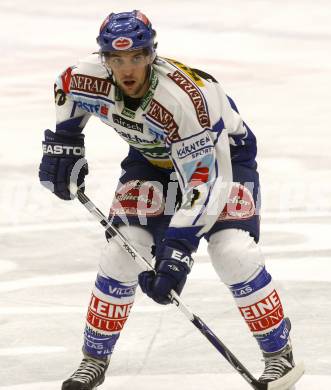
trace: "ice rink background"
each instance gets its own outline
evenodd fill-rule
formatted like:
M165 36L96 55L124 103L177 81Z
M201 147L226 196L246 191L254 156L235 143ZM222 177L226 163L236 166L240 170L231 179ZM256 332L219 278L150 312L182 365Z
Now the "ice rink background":
M159 54L175 58L213 74L238 105L242 115L259 139L259 168L263 190L263 205L261 242L269 270L275 278L287 312L293 323L292 335L296 360L305 360L306 374L297 386L297 390L326 389L331 388L331 302L331 244L330 235L331 195L330 138L331 5L328 0L259 1L255 0L213 1L116 1L45 1L2 0L0 4L1 39L1 73L0 224L0 390L60 389L60 383L79 365L84 318L100 252L104 244L103 231L77 202L61 202L38 184L37 169L41 155L42 129L54 127L53 82L56 75L96 48L95 39L101 22L108 13L139 8L149 16L158 32ZM108 379L101 388L117 390L129 387L137 390L174 389L241 390L249 387L175 308L157 306L138 292L135 306L114 354ZM215 332L254 373L258 374L263 367L258 350L225 287L219 283L208 261L204 244L196 257L195 268L183 294L184 300ZM87 179L88 195L107 213L119 173L119 164L128 148L112 130L92 118L85 130L90 173Z

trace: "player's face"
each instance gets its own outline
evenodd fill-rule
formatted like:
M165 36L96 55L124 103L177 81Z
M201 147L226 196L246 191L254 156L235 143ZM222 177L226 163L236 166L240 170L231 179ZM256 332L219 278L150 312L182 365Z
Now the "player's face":
M149 87L149 80L147 76L148 70L148 66L151 61L151 55L146 55L142 49L129 52L116 52L106 57L106 63L111 68L117 84L124 94L131 97L141 97L145 94Z

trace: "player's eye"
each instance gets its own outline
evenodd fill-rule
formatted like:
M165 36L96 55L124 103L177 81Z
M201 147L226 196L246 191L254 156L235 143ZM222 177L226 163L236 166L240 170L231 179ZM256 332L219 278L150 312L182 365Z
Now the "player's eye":
M135 56L134 56L132 60L133 64L138 65L143 64L145 59L145 56L141 55L137 55Z
M123 65L124 60L118 57L111 57L109 60L110 65L115 67L119 67Z

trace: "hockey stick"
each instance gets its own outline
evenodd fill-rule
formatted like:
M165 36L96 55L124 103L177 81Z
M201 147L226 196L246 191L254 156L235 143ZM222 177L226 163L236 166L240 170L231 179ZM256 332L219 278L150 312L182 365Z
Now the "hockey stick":
M287 390L303 375L304 369L302 364L299 364L286 375L280 379L267 384L259 382L243 365L236 357L198 316L191 312L183 302L175 291L171 290L170 294L172 303L178 307L178 308L195 326L224 357L232 366L251 386L254 390ZM112 226L106 217L80 189L76 191L71 191L85 207L99 222L118 244L131 256L133 260L140 264L143 269L147 268L150 270L154 270L150 263L141 255L137 251L127 240L116 227Z

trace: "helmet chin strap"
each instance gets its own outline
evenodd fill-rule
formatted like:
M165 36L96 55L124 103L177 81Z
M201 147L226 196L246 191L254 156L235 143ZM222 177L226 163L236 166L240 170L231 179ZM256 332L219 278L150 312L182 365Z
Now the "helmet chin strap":
M150 63L147 66L148 68L144 82L144 85L146 81L148 78L150 82L151 78L151 74L152 76L151 68L152 70L152 65L156 57L156 52L152 52L154 53L152 54Z
M99 56L101 63L104 67L106 70L108 74L108 76L112 84L116 86L116 82L111 69L107 64L105 58L105 57L101 50L99 50Z

